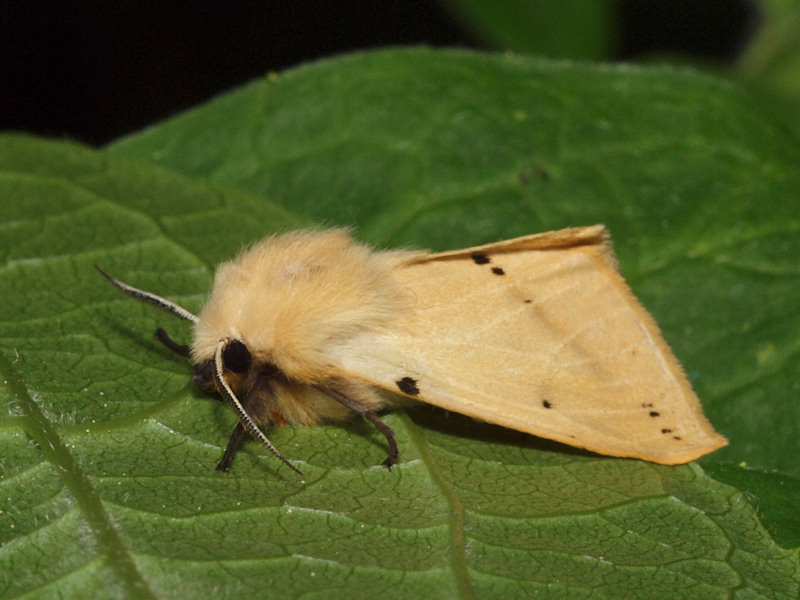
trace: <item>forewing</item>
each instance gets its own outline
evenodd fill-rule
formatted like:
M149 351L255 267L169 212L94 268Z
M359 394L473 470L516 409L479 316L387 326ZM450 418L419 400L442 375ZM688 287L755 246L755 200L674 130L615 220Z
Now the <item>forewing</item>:
M665 464L685 463L728 443L716 433L705 418L697 398L652 318L640 305L619 274L603 227L599 226L564 230L453 252L430 255L397 269L397 277L414 298L414 309L390 331L353 340L341 353L344 374L458 413L608 455L636 457Z

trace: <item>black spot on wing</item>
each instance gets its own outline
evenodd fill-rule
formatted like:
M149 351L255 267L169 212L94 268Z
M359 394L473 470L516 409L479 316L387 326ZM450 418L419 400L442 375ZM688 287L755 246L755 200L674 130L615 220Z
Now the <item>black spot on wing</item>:
M526 299L525 298L524 303L528 304L532 302L532 300L530 299Z
M551 409L553 407L552 403L548 400L546 400L546 399L542 401L542 406L547 409Z
M399 389L404 393L408 395L415 396L421 392L417 386L417 381L410 377L406 376L395 382Z
M471 255L472 260L478 265L483 265L487 264L491 262L491 258L487 254L479 252L476 252ZM498 266L491 268L491 272L496 275L505 275L504 269Z
M662 428L661 431L662 434L669 434L673 433L673 429L669 428ZM674 435L671 437L675 440L681 441L682 439L683 438L677 435Z
M654 418L660 416L659 412L655 410L649 410L648 412L649 416ZM641 403L641 407L647 409L653 409L654 407L653 403Z

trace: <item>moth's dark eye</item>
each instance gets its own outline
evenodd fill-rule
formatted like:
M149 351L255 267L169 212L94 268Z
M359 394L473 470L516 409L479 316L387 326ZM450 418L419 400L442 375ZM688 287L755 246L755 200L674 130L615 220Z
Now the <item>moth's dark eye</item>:
M226 345L222 352L222 357L223 365L225 369L235 373L243 373L248 369L252 361L251 355L246 345L242 342L238 340L233 340Z

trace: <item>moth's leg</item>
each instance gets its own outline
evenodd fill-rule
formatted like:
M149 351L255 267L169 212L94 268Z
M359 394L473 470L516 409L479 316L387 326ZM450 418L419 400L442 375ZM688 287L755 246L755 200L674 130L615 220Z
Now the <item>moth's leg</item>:
M169 349L183 356L190 357L190 347L187 345L181 345L171 339L164 329L159 327L156 331L154 337L162 343Z
M234 456L242 437L245 432L242 425L238 423L230 438L223 456L215 468L220 471L229 471ZM155 337L169 349L183 356L190 356L190 346L179 344L171 339L164 329L159 327L155 333ZM206 377L205 380L210 380L210 377Z
M345 394L335 388L323 385L314 385L313 387L328 396L357 413L374 425L385 437L389 446L389 452L387 457L381 464L389 469L397 460L399 452L397 444L392 429L385 424L374 412L360 401Z
M271 381L275 377L276 371L270 370L260 372L253 386L245 396L240 401L243 409L253 418L252 410L253 406L258 400L259 395L263 393L267 390L271 393ZM216 466L216 470L225 472L229 471L234 457L243 437L246 432L244 427L240 421L236 426L231 435L222 458Z
M223 456L217 465L215 470L228 472L230 468L234 456L237 450L242 437L245 432L244 427L239 423L238 423L231 436Z

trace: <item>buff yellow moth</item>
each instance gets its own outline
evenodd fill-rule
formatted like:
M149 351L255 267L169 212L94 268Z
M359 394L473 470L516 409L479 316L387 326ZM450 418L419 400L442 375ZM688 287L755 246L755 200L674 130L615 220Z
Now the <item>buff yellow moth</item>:
M726 445L727 440L713 430L680 366L651 317L634 296L619 273L607 231L601 225L552 231L470 248L433 254L419 251L375 251L354 241L346 230L304 230L267 238L218 268L208 302L197 316L167 299L127 285L98 270L122 292L194 323L192 346L177 345L160 327L155 336L171 349L190 357L194 364L193 382L217 392L234 409L239 420L217 469L227 470L245 431L295 471L260 429L267 425L306 425L341 420L355 412L373 423L386 438L390 452L383 464L390 467L399 455L393 432L375 413L393 402L390 391L474 418L610 456L632 457L663 464L682 464Z

